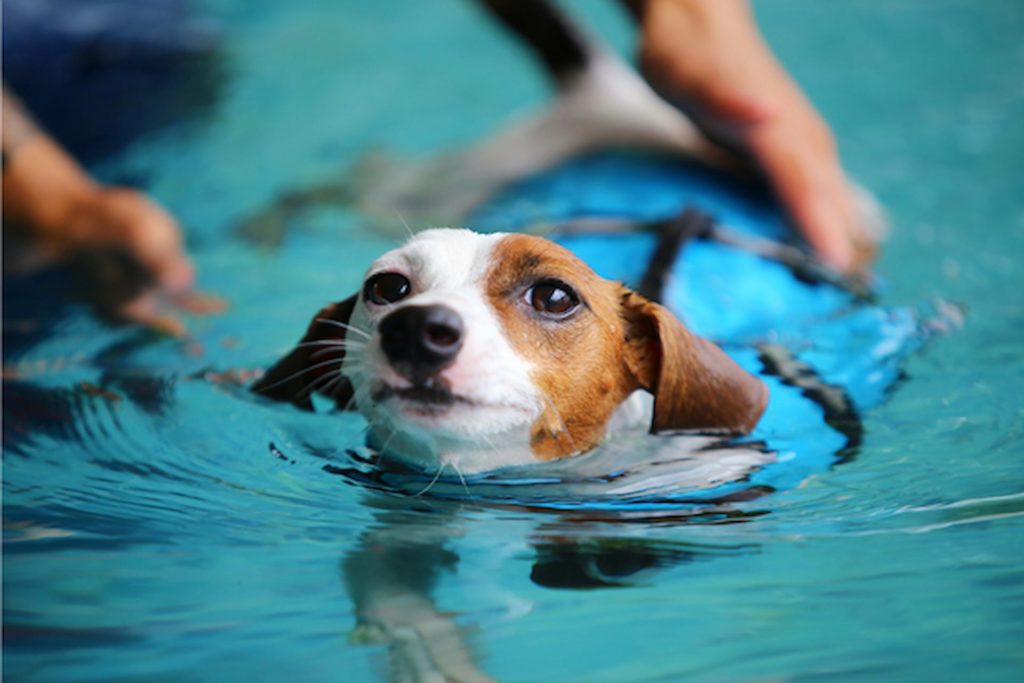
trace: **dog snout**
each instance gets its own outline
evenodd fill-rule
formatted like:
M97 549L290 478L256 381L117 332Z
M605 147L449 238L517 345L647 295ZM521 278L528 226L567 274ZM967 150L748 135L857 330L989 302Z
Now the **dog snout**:
M392 366L399 374L415 383L421 383L452 364L462 346L464 335L463 321L456 311L444 305L405 306L387 315L380 323L379 330L382 350Z

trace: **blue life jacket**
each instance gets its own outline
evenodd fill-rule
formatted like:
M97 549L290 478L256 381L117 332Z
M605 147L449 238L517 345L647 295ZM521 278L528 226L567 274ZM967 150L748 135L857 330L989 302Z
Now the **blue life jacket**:
M684 493L678 501L715 500L741 489L783 490L854 455L861 438L860 414L881 402L900 378L905 359L923 342L925 328L913 308L881 306L849 289L826 281L809 281L798 269L731 243L702 238L685 244L676 257L663 291L663 302L694 331L720 344L741 366L763 378L772 393L766 413L748 441L760 442L775 454L775 460L742 480ZM601 154L578 159L507 188L475 212L467 226L480 231L540 231L577 254L601 276L637 286L658 243L657 234L639 227L677 216L688 207L707 214L738 240L785 242L792 234L776 205L763 189L678 161L637 155ZM838 415L810 384L841 397L848 415ZM784 361L797 371L781 369L766 349L783 350Z

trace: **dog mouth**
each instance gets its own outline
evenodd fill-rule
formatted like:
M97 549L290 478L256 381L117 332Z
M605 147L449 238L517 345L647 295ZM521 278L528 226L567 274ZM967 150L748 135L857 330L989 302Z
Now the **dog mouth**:
M374 401L379 403L391 398L397 398L436 413L457 404L464 404L471 405L475 403L469 399L453 393L448 387L436 382L429 382L408 387L396 387L386 384L382 384L372 392L371 396Z
M529 406L510 403L491 403L453 392L448 383L436 378L430 378L426 382L400 387L381 381L371 386L370 399L377 406L376 410L391 414L391 420L410 420L422 427L451 430L451 434L463 434L471 422L476 425L485 424L492 420L498 420L501 424L520 423L530 417L532 411ZM462 418L469 419L471 414L474 418L468 422Z

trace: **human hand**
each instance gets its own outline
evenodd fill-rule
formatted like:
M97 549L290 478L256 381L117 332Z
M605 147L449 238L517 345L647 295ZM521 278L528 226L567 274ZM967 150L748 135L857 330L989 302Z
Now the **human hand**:
M78 275L81 296L102 316L115 321L139 323L175 336L185 333L179 313L210 313L224 308L219 300L193 291L194 269L183 250L180 227L167 212L135 190L97 185L53 140L40 131L31 130L14 144L5 137L4 149L8 156L3 173L4 218L14 231L22 234L46 260L67 261ZM5 115L20 116L18 109L9 109L5 91Z
M56 239L44 241L44 248L52 249L57 257L68 260L78 275L85 296L101 315L112 320L137 323L174 336L181 336L185 331L179 313L207 314L224 310L221 300L193 291L195 271L183 249L180 230L175 220L159 206L134 190L112 187L97 187L76 199L71 206Z
M712 139L753 162L763 173L803 237L825 263L843 272L857 272L873 257L874 242L860 214L850 184L843 171L831 131L762 40L746 0L647 0L642 16L642 35L639 59L641 71L659 93L690 116Z

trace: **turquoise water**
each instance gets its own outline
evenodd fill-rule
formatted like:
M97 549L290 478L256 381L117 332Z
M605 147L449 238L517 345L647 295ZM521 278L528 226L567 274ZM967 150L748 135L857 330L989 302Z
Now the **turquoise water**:
M269 246L240 237L240 226L286 191L350 177L345 170L376 148L407 157L446 150L484 136L510 113L543 102L545 86L528 62L465 3L332 2L200 4L223 27L224 87L214 114L162 130L94 169L104 177L139 181L181 219L198 263L202 286L227 298L233 307L221 316L190 321L192 337L184 343L102 326L79 309L65 311L51 332L33 346L5 352L5 366L23 378L5 386L4 523L4 675L10 680L388 680L430 661L462 662L502 681L1018 680L1024 672L1024 504L1022 360L1024 207L1020 170L1024 147L1024 14L1015 0L824 3L789 0L756 5L769 40L834 125L849 169L889 207L894 228L878 266L885 305L919 307L938 296L965 309L963 329L932 340L903 365L906 375L884 403L865 413L865 438L855 460L815 469L770 494L722 506L601 515L586 508L561 512L384 491L339 444L358 445L363 426L357 417L301 414L201 379L204 371L263 366L288 347L320 304L353 291L366 264L394 241L368 225L394 215L368 216L346 199L293 215ZM398 611L432 637L400 629L391 643L355 619L381 592L402 598ZM625 50L630 34L610 3L578 3L590 22ZM33 320L6 318L5 327L28 330Z

